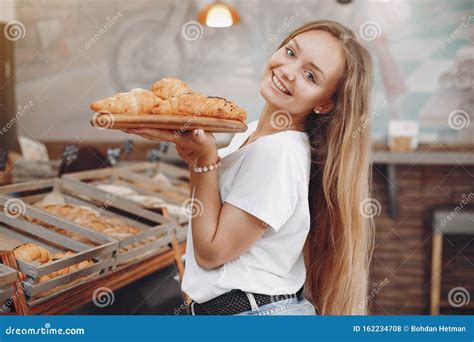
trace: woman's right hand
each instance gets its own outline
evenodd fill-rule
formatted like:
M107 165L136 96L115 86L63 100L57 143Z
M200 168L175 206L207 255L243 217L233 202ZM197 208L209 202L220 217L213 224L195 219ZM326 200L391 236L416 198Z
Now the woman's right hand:
M184 147L180 147L176 145L176 149L178 154L188 166L190 166L196 164L197 162L198 157L197 157L196 153Z

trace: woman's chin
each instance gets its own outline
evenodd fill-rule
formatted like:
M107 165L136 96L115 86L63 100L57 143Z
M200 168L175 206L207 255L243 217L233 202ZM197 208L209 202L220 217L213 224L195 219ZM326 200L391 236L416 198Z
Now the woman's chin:
M281 101L278 101L275 94L273 92L269 87L265 85L261 85L260 88L260 92L261 96L265 99L266 102L275 107L281 107L282 105Z

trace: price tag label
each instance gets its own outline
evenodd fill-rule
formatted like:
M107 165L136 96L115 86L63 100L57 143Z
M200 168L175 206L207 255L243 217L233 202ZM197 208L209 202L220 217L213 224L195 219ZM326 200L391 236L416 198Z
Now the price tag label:
M122 145L122 150L125 155L128 155L132 153L134 149L134 145L132 140L128 139Z
M107 156L108 160L112 166L113 166L117 165L120 159L121 149L122 148L109 148L107 151Z

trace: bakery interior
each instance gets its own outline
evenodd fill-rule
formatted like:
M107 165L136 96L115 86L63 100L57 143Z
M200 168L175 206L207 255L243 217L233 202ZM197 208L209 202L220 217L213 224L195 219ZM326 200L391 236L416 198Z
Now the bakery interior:
M194 90L232 100L247 112L246 124L257 119L264 103L257 89L264 64L286 35L308 21L323 19L336 20L351 28L371 53L376 70L372 105L373 150L372 154L373 182L372 197L364 210L375 218L376 231L367 301L371 315L474 315L474 7L471 0L384 1L358 0L224 0L128 0L106 1L84 0L0 0L0 191L0 298L2 315L47 314L186 315L187 296L180 291L180 280L185 267L184 254L188 219L195 209L189 206L189 172L172 144L152 142L117 130L91 126L91 102L136 88L148 89L155 81L171 76L186 81ZM235 132L214 133L219 147L227 146Z

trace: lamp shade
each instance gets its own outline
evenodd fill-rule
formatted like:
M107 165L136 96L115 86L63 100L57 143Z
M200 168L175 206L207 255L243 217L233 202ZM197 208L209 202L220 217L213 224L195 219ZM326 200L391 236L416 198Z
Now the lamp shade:
M227 4L220 1L216 1L201 10L198 15L198 20L200 23L209 27L221 28L224 27L229 27L240 22L240 18L237 11L231 6Z

